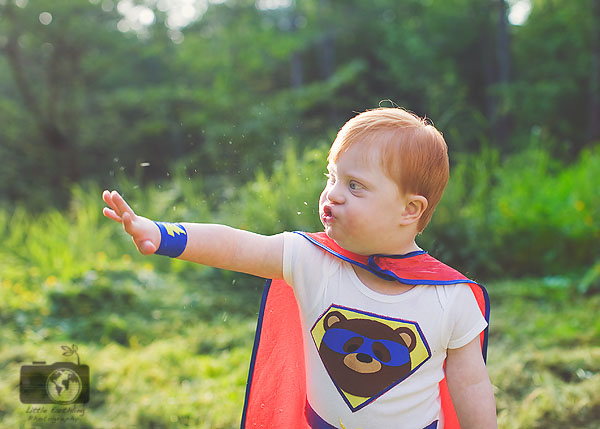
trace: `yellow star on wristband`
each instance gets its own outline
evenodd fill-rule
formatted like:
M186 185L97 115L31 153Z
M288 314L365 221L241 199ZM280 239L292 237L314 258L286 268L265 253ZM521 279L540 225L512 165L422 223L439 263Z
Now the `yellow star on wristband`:
M186 235L186 231L179 226L175 224L169 223L165 223L164 226L167 232L170 236L175 237L175 234L181 234Z

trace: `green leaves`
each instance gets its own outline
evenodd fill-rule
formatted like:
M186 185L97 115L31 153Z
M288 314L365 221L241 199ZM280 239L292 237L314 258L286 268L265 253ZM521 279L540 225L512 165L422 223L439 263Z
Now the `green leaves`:
M600 147L583 151L577 161L568 166L552 157L549 149L532 146L526 151L502 159L497 150L484 150L478 155L461 156L451 170L450 182L430 225L419 241L435 255L451 265L471 273L486 276L556 275L574 271L586 270L596 262L600 253L600 224L596 221L600 215L600 202L597 197L600 178L595 172L600 164ZM592 269L589 279L578 288L584 292L595 282Z
M65 356L70 356L74 354L77 356L77 365L81 365L80 364L79 356L77 352L78 348L76 344L72 344L72 347L67 346L63 345L61 347L64 351L62 355Z
M482 145L499 145L498 127L492 127L498 116L509 117L503 154L521 151L535 125L553 143L555 153L576 155L585 144L587 116L581 113L589 98L592 69L593 14L589 13L591 1L559 3L553 0L534 0L530 17L522 26L510 27L511 81L498 84L495 36L500 0L485 4L478 0L334 1L308 0L273 9L258 9L255 1L210 2L198 19L182 29L167 29L165 11L155 10L157 20L142 33L124 32L116 2L38 0L26 2L1 1L0 18L0 116L7 119L0 129L0 158L7 164L0 171L0 201L22 201L37 209L51 204L48 189L63 202L69 198L68 187L78 180L110 182L115 174L135 175L141 161L150 164L139 180L154 183L168 179L172 166L183 163L215 182L239 185L253 179L257 167L268 171L273 163L284 156L285 140L295 138L307 147L317 147L325 136L338 129L353 112L375 107L386 98L432 119L447 138L452 151L478 151ZM181 31L183 40L174 44L168 34ZM39 14L50 14L52 21L42 24Z

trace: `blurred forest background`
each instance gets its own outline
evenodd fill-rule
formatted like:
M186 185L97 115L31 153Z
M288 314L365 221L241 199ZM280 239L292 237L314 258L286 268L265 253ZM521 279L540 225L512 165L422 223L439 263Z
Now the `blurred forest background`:
M19 366L37 360L60 361L60 345L76 343L92 374L92 390L84 417L55 427L237 427L263 280L161 258L139 256L120 228L102 217L101 189L118 188L141 215L160 220L220 222L262 233L319 229L316 199L324 184L327 149L340 126L357 112L373 107L399 105L431 119L446 137L451 157L451 182L432 222L418 240L431 254L486 284L493 300L489 366L496 393L500 428L596 428L600 419L600 99L600 0L80 0L0 0L0 237L0 427L53 427L51 422L34 422L19 399Z

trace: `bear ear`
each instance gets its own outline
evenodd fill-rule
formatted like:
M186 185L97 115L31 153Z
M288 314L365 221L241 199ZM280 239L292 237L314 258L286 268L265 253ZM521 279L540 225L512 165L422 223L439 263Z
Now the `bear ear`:
M340 322L345 321L347 320L345 316L341 313L338 311L332 311L325 316L323 323L323 325L325 329L326 330L330 328L336 323Z
M399 335L402 339L410 352L412 352L416 346L416 337L414 333L410 328L406 327L400 327L395 330Z

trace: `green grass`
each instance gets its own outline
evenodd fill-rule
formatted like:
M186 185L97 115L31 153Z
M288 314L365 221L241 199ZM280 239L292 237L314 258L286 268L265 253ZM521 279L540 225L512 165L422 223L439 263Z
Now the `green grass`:
M224 272L159 256L144 257L138 254L119 226L101 217L100 190L87 193L81 191L72 208L65 214L53 211L31 219L24 210L18 209L10 215L0 212L0 226L6 245L0 252L0 428L45 427L141 428L160 427L229 428L239 426L244 392L263 281L247 276ZM20 366L36 361L74 361L72 357L63 357L61 346L76 344L81 362L90 366L92 391L83 416L77 416L74 422L40 423L19 399ZM42 406L52 418L52 406Z
M27 427L153 428L170 427L219 428L239 427L249 361L263 281L247 276L225 272L162 257L139 255L119 226L101 217L100 189L75 188L72 205L65 212L51 211L33 218L19 206L11 213L0 211L0 233L4 240L0 253L0 428ZM596 428L600 419L600 265L593 266L584 275L511 280L486 284L493 302L488 367L495 388L500 428ZM167 220L215 220L242 227L252 219L260 221L260 232L272 232L268 228L310 227L317 185L305 186L305 177L316 176L321 168L313 153L307 154L293 182L305 192L298 201L278 196L269 211L259 210L264 194L277 192L268 179L259 179L245 188L246 200L225 202L213 216L207 210L214 201L196 201L193 196L203 191L187 180L175 181L172 188L142 191L129 183L122 186L145 216ZM19 402L19 373L22 365L41 360L50 363L73 358L62 356L61 346L77 344L81 362L90 365L92 391L84 414L71 423L41 424L33 422L27 406ZM274 224L282 212L296 213L284 225ZM283 181L289 166L277 169L273 176ZM290 153L285 165L297 162Z
M111 271L100 274L89 285L75 282L69 285L55 286L45 299L50 305L46 316L35 312L21 312L21 323L16 319L0 327L0 427L32 427L28 406L19 402L19 373L21 365L42 360L48 363L74 359L62 357L61 345L77 344L81 362L90 366L92 391L83 416L77 419L77 427L131 428L187 426L197 428L229 428L239 426L244 391L260 296L259 280L251 279L244 286L242 278L229 286L220 280L221 289L217 290L198 279L186 279L153 272L141 261L130 269L139 273L123 280L123 272ZM63 427L63 422L57 425L45 424L40 427Z
M43 317L38 327L21 328L14 322L0 328L0 427L36 427L28 422L27 406L18 402L19 366L37 360L52 362L68 359L61 356L61 345L77 343L82 363L90 365L92 377L91 398L75 427L130 428L168 427L231 428L239 426L247 373L260 296L260 280L243 277L218 288L211 285L206 274L186 279L163 273L150 274L144 258L140 257L130 261L133 281L128 292L123 292L118 279L125 274L120 271L104 273L94 281L102 285L103 278L113 279L114 294L129 296L125 310L114 299L102 306L97 302L92 314L59 317L54 309L46 316L24 315L28 320ZM600 417L600 323L597 317L600 295L584 296L573 293L571 282L564 281L558 286L551 280L528 279L487 284L493 304L488 369L495 388L500 428L595 428ZM211 271L212 281L224 284L224 278ZM87 340L75 329L65 329L72 323L88 336ZM89 319L88 324L82 324L83 317ZM118 307L114 312L108 309L114 305ZM39 427L60 427L46 424Z
M582 296L576 292L576 282L565 279L526 280L495 283L488 285L493 307L490 337L488 368L495 390L498 413L499 427L508 429L561 428L597 428L600 420L600 319L598 319L599 295Z

